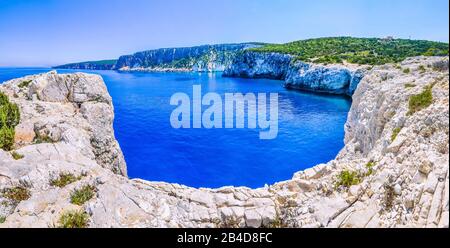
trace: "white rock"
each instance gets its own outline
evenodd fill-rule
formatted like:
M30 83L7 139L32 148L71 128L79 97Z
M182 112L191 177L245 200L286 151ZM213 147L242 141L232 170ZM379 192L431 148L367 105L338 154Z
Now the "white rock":
M246 211L245 212L245 217L246 225L249 227L255 228L259 228L262 224L262 219L260 214L255 210L248 210Z

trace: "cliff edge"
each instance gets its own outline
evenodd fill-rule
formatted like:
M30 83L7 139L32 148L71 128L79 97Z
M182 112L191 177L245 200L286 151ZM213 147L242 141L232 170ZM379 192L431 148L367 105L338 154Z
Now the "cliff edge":
M46 227L65 226L68 218L78 212L88 227L318 227L448 227L449 217L449 146L449 90L448 57L414 57L397 64L376 66L367 71L354 92L352 105L345 128L345 146L334 160L297 173L289 180L262 188L226 187L215 189L196 189L181 185L127 178L124 160L112 128L114 114L111 99L100 76L79 73L75 74L57 74L53 72L11 80L0 85L0 91L9 96L9 100L19 106L21 119L16 128L14 151L0 151L0 205L1 227Z

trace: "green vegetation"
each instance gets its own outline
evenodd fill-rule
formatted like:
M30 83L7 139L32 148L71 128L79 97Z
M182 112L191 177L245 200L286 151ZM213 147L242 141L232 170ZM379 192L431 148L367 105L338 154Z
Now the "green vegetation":
M401 130L401 128L399 127L395 128L394 128L391 135L391 139L392 143L394 141Z
M49 136L36 136L33 141L34 144L51 143L55 143L54 142Z
M353 171L345 170L343 171L342 171L338 174L336 184L335 182L335 187L337 188L341 186L348 188L353 185L356 185L360 183L360 177L357 172Z
M448 44L439 42L416 40L396 39L360 38L344 37L332 37L325 38L302 40L284 44L269 44L262 47L249 49L249 50L259 52L274 52L294 55L299 60L307 62L328 63L341 63L344 61L357 64L379 65L389 63L396 63L404 60L404 58L422 55L427 56L444 56L449 54Z
M15 203L18 203L24 200L28 200L31 195L28 189L22 186L16 186L18 187L8 188L4 189L2 193L2 197L6 198Z
M421 73L425 73L426 71L426 69L424 65L420 65L418 68L418 69L420 72Z
M15 134L14 129L3 126L5 127L0 128L0 149L2 149L8 151L12 149L14 142L14 138Z
M15 131L14 130L15 126L19 124L20 118L20 114L18 106L9 102L9 97L4 94L0 91L0 149L8 151L12 149L14 142Z
M406 88L412 88L416 86L416 85L411 83L407 83L403 86Z
M369 176L373 174L373 168L375 164L375 162L371 161L367 163L366 166L367 170L368 170L366 174L366 176Z
M58 227L61 228L84 228L88 227L89 216L86 212L82 211L70 211L63 213L60 217L58 223Z
M426 108L432 104L433 97L432 94L432 87L435 85L433 84L430 85L425 87L423 91L419 94L411 96L409 99L409 110L407 114L410 115L414 114L414 113L423 109Z
M71 173L63 172L59 174L58 177L50 180L50 185L53 186L62 188L63 187L79 180L83 177L81 176L76 176Z
M6 217L4 216L0 216L0 224L4 223L6 221Z
M94 186L88 185L86 185L81 188L74 191L71 195L71 203L78 205L82 205L93 197L94 197L96 189Z
M288 227L287 224L285 224L278 214L275 217L275 219L269 223L267 224L269 225L263 227L267 228L284 228Z
M25 80L27 81L23 81L17 86L20 88L27 88L32 81L33 80Z
M16 160L20 160L20 159L24 158L24 155L20 154L15 151L11 152L12 157Z
M403 73L408 74L410 73L410 69L409 68L405 68L403 71Z

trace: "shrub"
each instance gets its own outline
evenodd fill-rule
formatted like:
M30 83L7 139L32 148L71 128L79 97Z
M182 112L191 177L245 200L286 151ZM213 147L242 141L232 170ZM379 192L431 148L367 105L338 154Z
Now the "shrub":
M22 186L16 186L18 187L8 188L4 189L2 195L4 198L8 199L13 202L16 203L29 199L31 195L28 189Z
M36 136L33 141L34 144L51 143L55 143L49 136L45 135L46 136Z
M4 223L6 221L6 217L4 216L0 216L0 224Z
M384 207L386 210L390 210L393 206L394 205L395 195L394 186L393 186L390 184L385 184L384 187L385 190L383 199L383 203Z
M11 150L14 144L14 140L15 132L14 130L15 126L19 124L20 120L20 114L18 106L9 102L9 98L4 94L0 91L0 149L7 150L7 151Z
M399 127L395 128L394 128L391 135L391 139L392 143L394 141L401 130L401 128Z
M8 98L4 93L0 92L0 106L2 106L9 103L9 99Z
M95 195L96 188L94 186L88 185L86 185L79 189L76 189L71 195L71 203L78 205L82 205L89 200Z
M50 185L53 186L59 187L61 188L66 186L81 179L81 176L76 177L76 176L71 173L63 173L65 172L58 174L58 177L50 180Z
M405 68L403 71L403 73L408 74L410 73L410 69L409 68Z
M10 128L6 126L4 126L0 128L0 149L7 150L5 151L10 151L12 148L14 144L14 140L15 132L13 128Z
M426 108L432 104L433 97L432 94L432 90L433 84L425 87L423 91L419 94L411 96L409 99L409 110L407 114L410 115L425 108Z
M345 171L342 171L338 174L336 183L335 184L336 187L343 186L347 188L353 185L359 184L360 182L360 178L357 172L353 171L343 170Z
M426 71L426 69L424 65L420 65L418 68L418 69L420 72L421 73L425 73Z
M407 83L403 86L406 88L412 88L416 86L415 84Z
M33 80L25 80L27 81L23 81L17 86L20 88L27 88L32 81Z
M61 228L84 228L88 227L89 216L86 212L82 211L69 211L64 213L60 216L60 217L58 221L58 227Z
M8 102L8 103L1 105L0 106L0 126L14 127L19 124L20 120L20 114L18 106L14 104Z
M20 154L15 151L11 152L12 157L16 160L20 160L20 159L24 158L24 155Z
M373 168L375 164L375 162L371 161L367 163L365 167L366 167L368 171L367 170L366 176L369 176L373 174Z

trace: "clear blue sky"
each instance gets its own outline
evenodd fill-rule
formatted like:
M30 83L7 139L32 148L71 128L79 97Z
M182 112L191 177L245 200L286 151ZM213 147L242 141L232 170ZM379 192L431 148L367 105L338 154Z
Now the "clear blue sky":
M0 0L0 66L46 66L79 61L116 58L121 55L154 48L198 45L202 44L253 41L281 43L295 40L328 36L382 37L390 35L403 38L423 39L449 42L449 0L270 0L72 0Z

